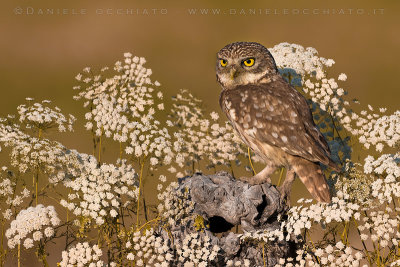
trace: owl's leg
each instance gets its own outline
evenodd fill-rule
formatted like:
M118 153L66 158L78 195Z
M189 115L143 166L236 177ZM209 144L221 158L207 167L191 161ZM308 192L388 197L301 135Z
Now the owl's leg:
M281 199L282 203L286 203L289 207L290 203L290 198L291 188L296 176L296 173L293 171L295 170L288 169L286 175L284 183L280 186L278 188L281 194Z
M254 185L261 184L266 182L271 183L270 175L273 174L276 169L276 166L271 164L269 165L267 165L262 171L251 177L240 177L239 180L246 182L252 185Z

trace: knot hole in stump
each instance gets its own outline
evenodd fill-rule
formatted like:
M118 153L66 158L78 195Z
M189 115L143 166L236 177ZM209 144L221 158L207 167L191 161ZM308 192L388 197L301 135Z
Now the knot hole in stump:
M210 217L208 221L209 223L209 228L211 232L216 233L221 233L229 231L234 227L234 225L226 221L223 217L217 216L212 216L214 217Z

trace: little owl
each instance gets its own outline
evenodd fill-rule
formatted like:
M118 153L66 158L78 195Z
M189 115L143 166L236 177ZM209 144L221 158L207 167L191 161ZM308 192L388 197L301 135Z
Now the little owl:
M286 168L286 180L280 188L283 198L289 198L291 185L297 175L315 199L322 202L330 202L331 196L328 185L319 162L334 169L339 170L338 166L332 161L329 148L327 142L314 123L311 112L305 98L280 75L276 66L274 59L268 50L260 44L252 42L236 42L226 46L218 52L216 69L217 81L223 86L219 101L222 109L245 144L264 160L267 165L262 171L250 178L238 178L251 184L259 184L267 181L271 182L269 177L277 168L282 166Z

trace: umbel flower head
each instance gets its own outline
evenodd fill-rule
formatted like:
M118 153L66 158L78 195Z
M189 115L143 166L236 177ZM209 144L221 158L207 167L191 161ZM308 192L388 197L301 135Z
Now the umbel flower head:
M33 247L35 241L39 241L44 238L51 238L54 234L54 227L60 225L60 220L58 217L54 207L50 206L46 207L40 204L35 207L30 207L26 209L19 212L15 220L12 221L9 228L5 234L8 239L8 247L13 248L18 244L23 243L24 247L28 249ZM32 235L28 237L31 233Z
M191 201L189 197L189 190L186 188L179 188L179 184L176 182L172 182L165 190L164 192L158 194L158 199L161 201L157 208L159 214L163 221L164 221L173 227L177 225L183 225L193 216L192 212L194 209L194 202Z
M116 62L113 69L115 71L106 76L108 68L102 68L100 75L94 75L90 68L85 68L83 74L79 74L75 77L81 84L73 88L80 92L73 98L77 100L84 99L84 107L88 107L90 111L85 116L87 122L85 127L98 137L105 136L110 138L125 145L125 153L133 156L137 158L145 157L150 160L151 165L157 165L161 158L163 163L169 164L174 156L168 130L155 118L158 112L164 110L163 97L163 92L159 89L160 83L151 79L152 70L143 66L146 62L145 58L133 56L131 53L125 53L123 62Z
M60 143L56 141L52 141L43 137L41 133L52 128L57 126L60 132L67 128L72 131L72 124L75 119L71 114L69 119L67 120L57 107L53 110L45 106L49 104L49 101L43 101L44 107L37 103L30 105L22 105L17 108L20 116L17 121L14 115L10 115L6 118L0 118L0 142L11 149L10 153L11 165L17 169L20 173L39 170L49 176L51 182L55 183L62 179L63 174L67 173L72 174L82 162L81 154L74 150L69 150ZM27 131L26 127L32 128L36 131L39 130L39 135L33 136ZM29 97L28 101L33 101Z
M50 183L57 183L62 180L67 176L78 176L83 163L88 156L75 150L70 150L63 146L61 143L44 138L33 137L25 133L20 130L20 125L14 124L8 124L8 120L0 119L0 141L7 147L11 147L10 157L12 166L16 168L21 173L26 173L26 172L39 170L48 175Z
M393 199L400 198L400 153L394 155L390 154L385 154L381 155L378 159L374 159L372 156L368 156L365 160L364 169L364 173L369 174L373 174L379 177L371 185L372 192L372 196L376 198L381 204L388 203L392 203Z
M87 242L77 243L75 246L71 247L66 251L62 251L62 260L59 264L60 267L88 266L89 267L100 267L104 266L104 262L100 258L102 255L102 251L97 244L92 246Z
M67 199L61 200L60 204L73 212L77 216L84 216L93 219L97 225L102 225L109 219L115 218L119 215L120 208L129 204L131 200L137 200L138 190L136 183L136 175L132 167L124 161L119 162L119 167L112 164L103 164L99 166L95 158L90 156L84 164L79 176L64 181L64 185L72 190Z
M217 260L218 252L220 251L220 247L217 245L211 245L211 239L206 235L202 235L196 232L194 233L188 233L183 240L181 244L177 244L177 254L179 262L184 263L184 266L201 266L203 267L211 265L212 267L212 263Z
M28 128L36 130L44 131L57 126L59 132L64 132L68 129L70 131L74 131L72 126L76 119L73 115L65 116L58 107L53 108L49 107L51 101L47 100L44 100L40 103L33 103L33 98L27 98L29 104L23 104L17 107L19 117L19 121Z
M307 200L301 199L297 202L301 205L292 207L288 212L289 216L287 220L282 223L282 230L284 230L288 233L287 240L290 238L290 234L294 234L296 236L301 234L303 230L312 228L313 224L322 224L326 225L332 222L349 222L352 217L358 219L360 218L359 205L349 201L349 195L342 192L338 192L336 197L332 197L332 203L328 204L319 202L318 204L305 205L313 200Z
M174 256L169 244L168 240L164 240L161 236L157 236L153 229L148 229L143 234L139 231L134 233L130 241L127 242L126 245L127 250L130 251L127 255L127 259L131 261L135 261L135 266L145 266L166 267L170 266L169 262L173 260Z

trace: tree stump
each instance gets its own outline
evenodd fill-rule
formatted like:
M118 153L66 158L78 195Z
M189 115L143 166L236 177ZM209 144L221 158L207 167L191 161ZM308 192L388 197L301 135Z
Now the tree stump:
M253 242L249 242L239 239L243 234L233 233L234 227L240 225L242 230L246 232L259 231L273 231L280 228L279 216L284 218L287 207L281 203L280 194L276 187L268 183L257 185L251 185L235 179L227 172L219 172L213 175L205 175L198 173L192 176L179 179L179 190L189 189L190 198L195 204L194 212L204 218L207 226L201 234L210 237L212 244L218 245L221 249L217 263L211 266L226 266L227 261L231 260L234 262L246 259L250 260L250 266L264 266L264 259L266 266L275 266L280 258L294 257L296 247L294 242L285 240L269 242L264 248L264 257L262 247ZM171 232L175 240L182 240L186 234L196 231L192 220L186 225L176 226ZM174 266L184 266L177 262Z

